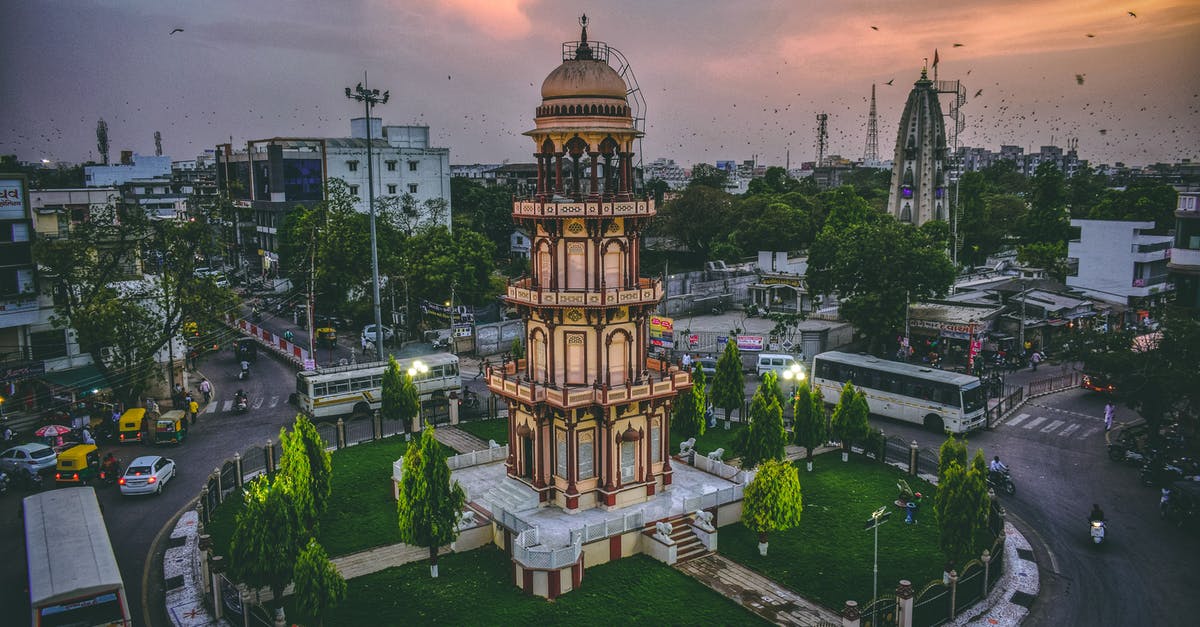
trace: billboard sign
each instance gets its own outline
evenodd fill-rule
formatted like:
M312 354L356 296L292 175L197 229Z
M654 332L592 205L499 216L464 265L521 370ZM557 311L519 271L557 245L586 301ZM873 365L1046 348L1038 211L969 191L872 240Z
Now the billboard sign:
M764 338L761 336L740 335L736 336L736 345L740 351L762 351L764 348Z
M659 316L651 316L649 331L650 343L652 346L670 349L674 347L673 319Z

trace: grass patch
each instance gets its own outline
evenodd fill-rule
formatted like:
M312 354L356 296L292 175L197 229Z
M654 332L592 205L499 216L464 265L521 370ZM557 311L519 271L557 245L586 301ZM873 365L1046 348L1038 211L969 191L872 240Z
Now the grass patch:
M340 606L323 617L324 626L441 624L452 625L592 624L619 616L620 624L675 624L698 620L717 625L764 624L756 615L683 574L646 556L638 555L586 569L581 587L552 601L524 594L512 582L512 562L499 548L489 545L469 552L445 555L439 559L439 579L430 579L427 561L417 562L349 580L347 596Z
M723 460L731 459L736 455L733 451L733 442L739 432L745 428L745 423L732 423L730 430L724 429L725 421L719 418L715 426L707 429L703 435L696 438L696 449L699 454L706 455L720 447L724 449ZM671 454L678 454L680 443L686 439L679 436L672 430L671 437Z
M489 440L493 440L502 445L508 444L508 423L507 418L494 419L465 422L461 422L456 426L461 430L481 439L486 443Z
M409 443L397 435L379 441L363 443L332 453L332 479L330 501L326 512L321 518L318 539L331 556L343 555L370 548L399 542L396 502L393 497L391 483L392 463L403 455ZM217 508L206 528L211 535L217 554L228 555L229 540L232 535L237 513L242 509L242 500L234 495ZM442 444L443 452L449 456L455 452Z
M935 488L925 481L907 476L898 469L854 455L844 464L838 454L826 454L814 458L814 472L806 473L803 462L798 462L804 502L801 524L793 530L770 534L768 556L759 556L756 535L740 523L723 527L720 532L719 552L828 608L840 609L848 598L865 605L871 599L874 532L863 529L872 512L885 504L893 513L891 519L879 528L879 583L881 592L889 592L902 578L911 581L918 587L933 579L941 579L945 561L938 547L938 532L932 498ZM912 488L926 496L915 525L905 525L903 511L892 504L897 494L896 479L904 477Z

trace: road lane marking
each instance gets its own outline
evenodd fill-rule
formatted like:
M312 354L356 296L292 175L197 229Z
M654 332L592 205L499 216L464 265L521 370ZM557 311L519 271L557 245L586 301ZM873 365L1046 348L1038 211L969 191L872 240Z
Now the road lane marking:
M212 413L216 412L219 401L213 401L208 403L203 413Z
M1087 438L1091 436L1100 431L1100 427L1094 427L1089 429L1078 438L1082 440Z
M1077 423L1068 426L1057 434L1061 437L1066 437L1070 435L1080 428L1081 428L1081 425Z
M269 407L273 408L276 407L279 401L279 396L275 395L277 396L272 396L269 403Z
M1040 416L1035 418L1023 427L1026 429L1033 429L1047 419L1044 417Z
M263 397L257 397L254 402L252 406L254 409L258 409L262 406L264 399Z
M1005 423L1008 426L1016 426L1023 421L1029 417L1030 414L1022 413Z
M223 409L222 411L226 412L230 411L233 405L233 401L231 400L226 400L223 405Z
M1064 422L1066 421L1057 419L1052 421L1045 427L1041 429L1041 433L1049 433L1055 430L1059 427L1066 423Z

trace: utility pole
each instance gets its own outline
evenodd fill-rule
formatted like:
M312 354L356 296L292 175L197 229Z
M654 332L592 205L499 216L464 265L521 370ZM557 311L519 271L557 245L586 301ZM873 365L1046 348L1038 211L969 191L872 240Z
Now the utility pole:
M373 306L375 326L375 348L377 357L382 358L383 352L383 330L381 312L378 258L376 228L376 212L373 183L372 132L371 110L375 105L388 103L391 91L384 91L381 96L379 89L372 90L365 87L363 83L359 83L353 91L348 87L344 88L346 97L363 103L366 115L367 139L368 189L369 215L369 226L371 249ZM366 78L364 71L364 83Z

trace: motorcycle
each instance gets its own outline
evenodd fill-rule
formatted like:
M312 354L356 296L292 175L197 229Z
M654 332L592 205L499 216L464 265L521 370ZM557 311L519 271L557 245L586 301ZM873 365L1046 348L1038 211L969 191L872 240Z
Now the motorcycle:
M240 397L235 399L234 408L236 413L244 413L248 411L248 399L245 397Z
M248 362L242 362L238 377L239 380L246 380L250 374L250 370Z
M1171 460L1164 460L1159 457L1154 457L1147 460L1141 469L1140 478L1145 486L1166 485L1190 475L1197 473L1197 465L1192 459L1184 457Z
M102 485L112 485L117 483L122 474L122 470L119 461L110 468L102 466L99 475Z
M25 467L21 467L14 470L13 474L8 477L8 487L12 487L30 492L39 492L42 488L42 476L34 470Z
M998 490L1003 490L1006 494L1011 496L1015 494L1015 484L1012 479L1009 471L1006 467L1003 471L989 471L986 479L988 487Z
M1090 535L1094 544L1098 545L1102 543L1105 537L1106 531L1106 523L1102 520L1092 520L1090 523Z
M478 409L480 406L480 400L478 394L468 389L463 389L461 405L469 409Z

